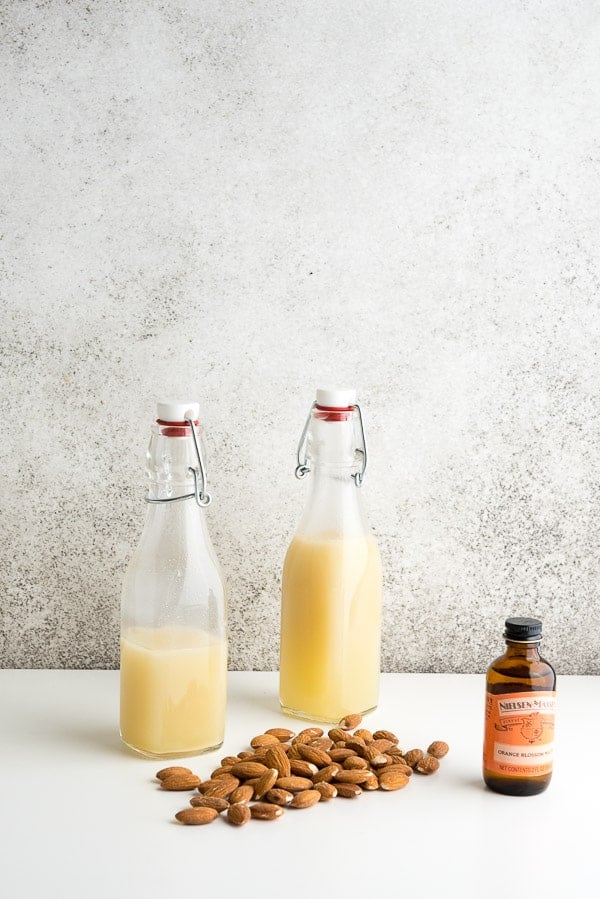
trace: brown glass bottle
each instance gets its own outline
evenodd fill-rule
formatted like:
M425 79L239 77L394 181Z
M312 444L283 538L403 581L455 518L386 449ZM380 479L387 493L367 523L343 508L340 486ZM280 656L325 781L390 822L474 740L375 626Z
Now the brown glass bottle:
M552 772L556 675L552 666L540 656L539 645L542 634L542 625L539 620L530 618L508 618L505 623L506 651L489 666L486 678L486 697L483 778L488 787L497 792L510 795L525 796L541 793L549 784Z

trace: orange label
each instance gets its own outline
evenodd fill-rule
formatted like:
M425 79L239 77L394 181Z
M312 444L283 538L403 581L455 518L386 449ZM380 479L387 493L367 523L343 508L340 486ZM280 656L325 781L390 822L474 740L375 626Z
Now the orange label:
M554 721L557 695L552 691L533 691L524 693L486 694L484 757L483 762L485 769L490 772L504 775L529 777L549 774L552 770L554 746Z

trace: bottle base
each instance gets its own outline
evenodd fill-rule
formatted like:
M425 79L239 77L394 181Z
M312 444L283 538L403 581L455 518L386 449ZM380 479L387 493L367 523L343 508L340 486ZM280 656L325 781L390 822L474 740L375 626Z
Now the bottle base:
M141 758L160 760L167 760L191 757L204 754L220 748L223 744L223 740L207 747L197 748L193 748L183 751L159 752L154 752L137 747L129 743L121 736L122 744L130 751L137 756Z
M359 714L363 717L374 711L377 707L377 702L369 708L362 710L353 709L350 711L343 712L337 716L329 716L313 714L304 710L295 709L286 705L280 701L280 707L282 712L291 717L307 721L333 725L337 725L347 714Z
M484 781L488 788L495 792L506 795L517 796L528 796L537 795L546 790L550 782L549 778L528 779L526 778L512 778L495 776L491 774L484 774Z

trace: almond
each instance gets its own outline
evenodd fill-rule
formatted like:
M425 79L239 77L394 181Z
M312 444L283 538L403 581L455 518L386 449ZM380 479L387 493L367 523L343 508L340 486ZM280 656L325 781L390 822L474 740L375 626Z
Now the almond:
M193 796L190 800L190 805L195 808L199 807L210 808L214 809L219 813L226 810L229 807L230 803L227 799L211 796L205 796L201 795L199 796Z
M405 753L404 757L405 763L411 767L411 768L415 768L416 764L424 757L424 752L420 749L413 749Z
M369 763L364 759L358 756L351 756L344 760L343 764L343 768L347 770L365 770L369 768Z
M211 779L214 779L224 775L231 775L232 764L228 766L221 766L215 769L211 773Z
M155 776L158 780L162 781L172 776L187 775L194 775L190 768L179 766L171 766L158 771Z
M384 739L390 741L392 745L398 744L398 739L393 732L386 730L381 730L381 729L374 732L373 737L375 740Z
M271 734L263 733L265 734L258 735L251 739L250 744L253 749L264 747L275 744L280 742L276 735Z
M323 736L324 732L320 727L309 727L299 732L291 743L296 744L300 743L303 744L307 744L313 740Z
M373 736L372 732L366 729L358 729L354 731L353 738L356 739L361 739L365 741L365 743L369 743L373 740Z
M334 784L327 782L320 782L315 785L315 789L320 793L321 801L328 801L334 798L338 795L337 790Z
M277 768L268 768L264 774L259 777L254 786L254 799L259 800L263 797L266 792L273 788L280 775Z
M251 817L251 811L247 804L241 803L234 803L229 808L227 812L227 821L234 826L241 826L247 823Z
M362 789L366 791L374 791L379 789L379 781L378 777L376 773L372 771L366 772L368 776L366 780L361 784Z
M297 776L291 776L289 777L281 777L276 782L276 787L294 793L304 790L313 788L313 783L311 779Z
M234 776L243 780L250 778L259 777L267 771L267 766L259 762L247 760L246 761L242 761L232 767L231 772Z
M303 760L315 765L319 768L332 764L332 760L329 754L323 750L304 744L298 744L298 750Z
M362 715L354 713L355 714L349 714L342 718L339 723L339 727L345 730L351 730L355 728L359 727L362 721Z
M321 799L321 793L315 789L310 789L304 791L298 792L294 797L290 805L292 808L301 809L310 807L318 803Z
M187 808L176 813L175 818L180 822L187 825L202 825L210 823L218 817L218 813L215 809L208 807L199 807L195 808Z
M273 820L283 815L284 809L280 806L265 802L257 802L250 806L249 807L252 818L263 820Z
M409 777L405 774L399 771L394 771L389 769L381 772L379 776L379 785L382 790L387 791L393 791L398 790L406 786L409 782Z
M301 758L298 748L297 744L292 743L287 753L288 757L290 761L295 760L300 760Z
M313 776L313 783L316 784L330 781L337 776L341 769L339 764L334 763L321 769Z
M336 785L337 795L342 798L355 798L361 795L363 791L359 785L351 784L341 783Z
M221 766L225 767L230 768L235 764L239 763L241 757L235 756L225 756L221 761Z
M294 738L294 732L288 729L275 727L277 728L271 728L264 732L267 734L275 735L280 742L287 742Z
M390 741L386 739L381 738L379 739L375 739L371 741L370 746L375 748L379 750L383 754L387 753L395 744Z
M346 748L353 751L354 753L362 756L366 747L365 741L360 738L355 739L352 735L346 743Z
M334 748L329 751L329 755L333 762L342 762L351 757L356 757L357 753L353 750L346 747L342 748Z
M310 762L303 760L297 760L293 759L290 763L291 773L296 776L312 778L319 770L318 766Z
M409 766L403 763L394 763L383 768L378 771L379 776L385 772L398 772L404 774L409 777L413 775L413 769Z
M269 748L266 753L265 758L265 763L271 768L275 768L279 771L279 775L283 777L291 776L291 768L290 761L285 750L280 743Z
M255 753L253 751L243 750L238 755L238 763L240 760L243 761L250 760L254 759Z
M192 774L180 774L178 775L172 775L161 780L161 788L170 791L178 791L193 790L199 787L201 783L200 778Z
M429 775L434 773L440 768L440 763L438 759L432 756L427 756L417 762L415 769L418 773Z
M322 737L316 739L312 741L308 744L303 744L314 748L323 750L327 753L333 746L333 742L330 738L326 737Z
M330 738L333 742L343 742L345 743L348 738L347 732L342 729L338 727L336 727L329 730L328 734Z
M214 780L207 782L207 785L202 784L201 792L206 796L213 797L228 798L235 789L240 785L240 781L234 777L229 777L223 776Z
M266 793L264 799L268 802L282 806L286 806L290 804L295 794L286 790L278 788L273 788Z
M361 770L358 769L354 770L340 770L334 779L336 786L340 784L340 783L361 784L365 782L374 776L370 770Z
M253 798L254 792L254 787L251 785L246 783L236 788L229 796L229 803L233 804L248 803Z
M363 757L369 762L371 766L376 767L385 766L387 763L387 757L379 750L376 747L366 746L362 753Z
M437 759L441 759L447 754L449 750L449 746L446 742L442 741L435 741L430 744L427 750L428 754L433 757Z

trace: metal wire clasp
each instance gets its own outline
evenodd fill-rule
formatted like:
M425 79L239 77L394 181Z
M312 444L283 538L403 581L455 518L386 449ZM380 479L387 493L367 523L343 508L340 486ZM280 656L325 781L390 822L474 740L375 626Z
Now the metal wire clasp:
M311 405L299 442L297 452L297 465L295 471L296 478L303 479L311 470L307 454L307 436L313 410L317 405L316 401ZM357 487L361 487L363 483L367 465L367 447L361 410L359 404L355 403L353 407L358 413L360 429L360 445L355 449L361 458L361 465L360 470L351 475Z
M154 504L175 502L194 498L199 507L204 508L210 505L212 499L210 494L206 491L207 483L206 471L196 430L193 419L189 416L185 416L185 421L189 424L194 443L198 463L198 467L189 466L188 471L192 473L194 480L194 492L175 497L170 497L157 499L146 496L145 502Z

